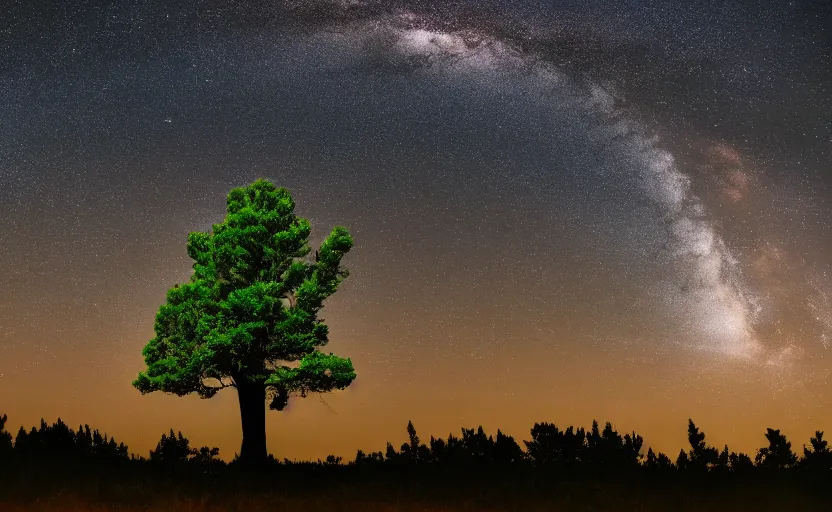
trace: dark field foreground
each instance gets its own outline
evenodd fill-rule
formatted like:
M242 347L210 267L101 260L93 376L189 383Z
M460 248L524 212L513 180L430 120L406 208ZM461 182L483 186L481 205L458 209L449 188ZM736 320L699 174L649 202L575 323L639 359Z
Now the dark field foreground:
M291 475L281 471L258 474L187 475L170 473L134 474L120 472L92 475L78 471L49 475L34 470L24 473L1 475L0 510L7 512L38 511L190 511L194 512L245 511L400 511L441 512L464 511L546 511L550 510L623 511L799 511L830 510L832 481L821 481L796 474L747 475L703 475L698 478L640 474L612 476L568 475L530 475L499 473L477 474L422 474L383 472L349 472L336 470L292 471Z

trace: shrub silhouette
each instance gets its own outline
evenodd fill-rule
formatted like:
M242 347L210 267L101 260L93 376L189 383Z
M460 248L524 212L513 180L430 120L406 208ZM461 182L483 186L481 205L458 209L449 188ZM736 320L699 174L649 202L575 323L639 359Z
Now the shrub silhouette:
M353 465L365 468L377 468L383 465L385 461L383 452L372 452L367 454L361 450L358 450L355 459L350 463Z
M189 440L183 436L181 432L177 434L171 428L169 435L162 434L160 441L158 442L155 450L151 450L149 458L150 461L169 465L182 464L188 461L191 456L196 454L196 450L191 448Z
M171 428L169 433L162 435L154 450L150 450L149 460L154 463L169 467L183 467L187 465L195 466L205 470L209 470L222 463L218 458L220 448L204 446L198 449L190 447L190 441L180 432L176 433Z

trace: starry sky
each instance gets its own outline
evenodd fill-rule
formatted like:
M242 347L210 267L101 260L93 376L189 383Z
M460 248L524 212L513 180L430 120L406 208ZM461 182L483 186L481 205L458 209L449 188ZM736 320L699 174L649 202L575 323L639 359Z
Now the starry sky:
M674 455L685 443L687 417L692 417L715 445L754 453L767 427L782 429L798 449L816 429L832 430L832 11L825 1L666 1L409 1L351 0L40 2L0 1L0 409L16 427L58 418L108 431L143 456L171 426L229 459L240 448L239 410L233 390L209 400L140 393L129 385L143 366L140 350L153 335L153 318L169 287L188 279L187 232L208 230L223 217L227 190L263 177L291 189L300 215L311 219L315 245L336 223L349 227L357 244L344 262L352 274L324 308L333 353L352 358L359 377L348 390L292 401L286 411L268 413L268 448L279 458L314 458L383 449L385 441L402 442L410 419L423 439L479 425L524 439L535 420L588 426L594 418L645 436L645 444Z

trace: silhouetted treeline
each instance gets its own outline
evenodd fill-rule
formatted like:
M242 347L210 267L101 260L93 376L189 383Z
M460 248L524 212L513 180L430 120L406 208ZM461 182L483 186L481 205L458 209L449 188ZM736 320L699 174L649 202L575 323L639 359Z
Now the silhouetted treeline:
M33 427L28 431L21 426L14 438L6 428L8 418L4 414L0 419L0 462L7 467L11 464L33 465L44 464L79 463L102 464L150 463L158 466L177 467L198 467L202 469L209 469L225 464L218 457L220 449L207 447L191 448L189 439L171 429L169 433L162 435L155 449L150 450L148 458L129 453L127 445L87 425L82 425L75 429L71 428L60 418L50 426L42 418L39 427Z
M118 460L125 460L129 458L127 446L123 443L117 443L115 439L90 428L89 425L83 425L74 430L65 424L60 418L53 425L48 425L42 419L39 428L33 427L28 432L21 426L12 443L12 436L4 429L8 418L4 415L0 420L0 455L23 461L37 462L79 460L95 460L99 461Z
M459 435L421 440L413 424L408 422L403 443L370 453L359 452L348 462L334 455L315 461L268 460L265 465L254 467L220 460L218 448L194 447L181 432L166 431L146 456L131 455L126 445L86 425L73 430L60 420L10 435L6 416L0 416L0 511L15 503L17 510L65 510L67 497L95 509L142 510L193 510L193 503L211 503L211 510L363 510L368 509L399 510L403 503L419 504L405 510L498 510L530 512L537 510L732 510L828 510L828 486L832 478L832 454L821 432L817 432L799 454L780 431L769 428L761 438L763 446L750 455L708 445L704 434L691 420L688 424L688 446L674 458L645 447L643 437L634 432L620 433L610 424L593 423L589 429L535 423L528 439L519 442L499 430L492 436L481 427L462 429ZM50 509L42 508L45 501L55 505Z
M791 442L778 430L768 428L764 436L769 445L760 448L753 458L747 454L729 451L727 445L719 449L706 443L705 434L689 419L688 428L689 450L682 449L674 461L664 453L656 453L650 448L643 454L643 437L634 432L621 434L608 421L602 429L595 420L588 431L572 426L562 429L551 423L536 423L530 431L531 439L523 442L525 450L511 437L498 430L496 437L487 435L481 426L477 429L462 429L461 438L452 434L446 439L431 437L428 444L421 443L412 422L407 426L408 440L397 450L388 442L386 451L367 454L359 450L352 466L417 466L421 465L466 467L519 468L524 467L565 471L607 473L640 470L647 474L725 472L744 473L756 470L782 470L803 468L821 472L832 472L832 452L823 438L823 431L817 431L802 451L802 457L793 452Z
M595 420L589 430L572 426L562 429L552 423L535 423L530 431L530 439L519 444L514 438L498 430L495 436L486 434L483 428L463 428L460 435L449 434L447 438L430 437L427 443L421 441L412 422L407 425L407 440L397 449L388 441L385 451L367 453L359 450L353 460L345 463L341 457L329 456L324 460L309 462L269 459L273 465L288 468L350 468L395 470L476 469L508 470L522 473L537 472L616 474L636 472L645 475L725 473L746 474L777 470L802 470L832 476L832 453L821 431L816 432L799 454L792 449L792 445L779 430L767 429L764 436L767 443L752 456L708 445L704 433L689 419L688 426L689 449L682 449L674 459L648 448L644 454L644 439L635 432L621 434L608 421L602 429ZM7 416L0 416L0 467L77 462L96 464L116 463L135 466L150 465L169 468L196 469L200 472L219 472L230 465L219 459L219 448L194 448L183 434L172 429L162 435L155 448L145 457L130 454L126 445L84 424L73 430L60 419L50 426L42 419L39 427L26 431L22 426L15 437L7 430Z

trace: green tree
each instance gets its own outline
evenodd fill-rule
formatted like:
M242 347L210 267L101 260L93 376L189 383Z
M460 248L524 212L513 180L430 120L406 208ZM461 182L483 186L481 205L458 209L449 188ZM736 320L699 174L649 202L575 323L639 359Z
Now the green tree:
M171 287L155 318L155 337L142 349L147 367L132 384L143 393L160 391L181 396L196 392L201 398L210 398L223 388L235 388L238 394L242 427L241 462L256 463L266 460L265 409L283 410L291 395L304 397L310 392L326 392L347 387L356 377L351 360L319 351L328 341L328 328L318 316L325 299L335 292L348 272L340 266L342 258L354 245L349 233L344 227L335 227L311 259L309 242L310 222L294 214L295 204L288 190L276 187L266 180L259 180L248 186L234 189L227 196L227 216L208 233L195 232L188 235L187 252L194 261L194 272L188 283Z

